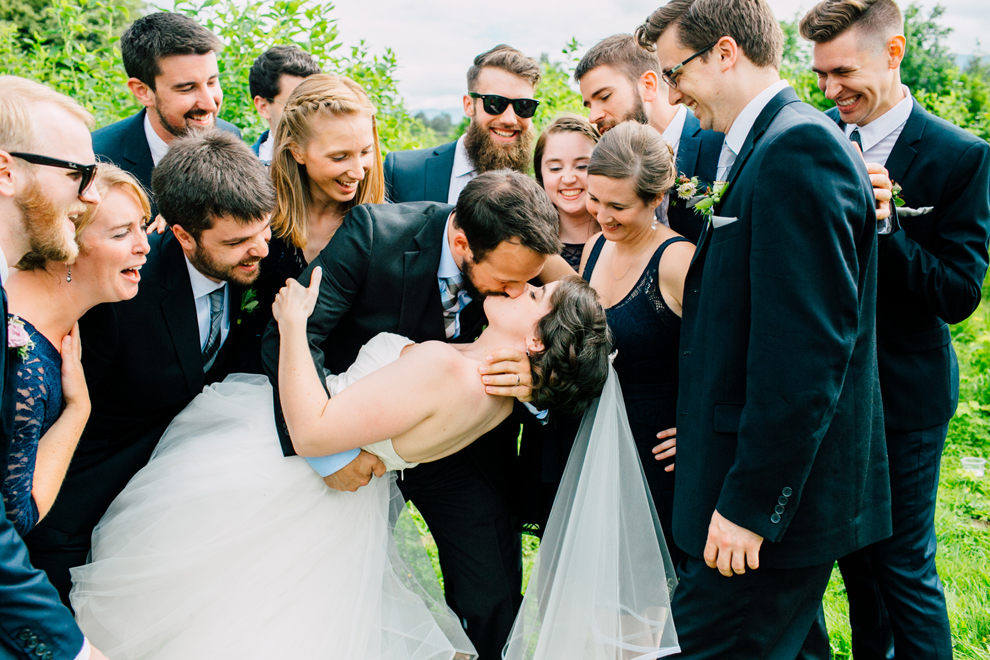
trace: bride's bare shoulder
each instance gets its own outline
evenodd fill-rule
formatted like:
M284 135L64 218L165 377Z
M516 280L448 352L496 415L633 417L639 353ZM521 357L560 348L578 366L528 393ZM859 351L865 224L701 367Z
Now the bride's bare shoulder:
M412 344L404 348L401 354L402 360L414 361L430 371L430 376L449 380L453 377L478 377L477 362L467 358L461 351L442 341L428 341L417 344Z

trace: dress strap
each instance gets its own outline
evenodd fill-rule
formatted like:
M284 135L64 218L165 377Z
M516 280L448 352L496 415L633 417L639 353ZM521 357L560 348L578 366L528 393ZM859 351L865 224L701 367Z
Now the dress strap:
M606 239L602 234L592 247L591 251L582 276L584 280L589 282L593 271L605 243Z

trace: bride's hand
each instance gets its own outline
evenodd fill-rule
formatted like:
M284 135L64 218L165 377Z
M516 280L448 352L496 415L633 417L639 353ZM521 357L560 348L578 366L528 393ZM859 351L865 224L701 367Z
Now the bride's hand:
M286 286L282 288L276 296L273 306L273 316L280 325L299 323L305 324L315 307L322 277L322 270L319 266L312 270L309 287L305 287L294 279L287 280Z

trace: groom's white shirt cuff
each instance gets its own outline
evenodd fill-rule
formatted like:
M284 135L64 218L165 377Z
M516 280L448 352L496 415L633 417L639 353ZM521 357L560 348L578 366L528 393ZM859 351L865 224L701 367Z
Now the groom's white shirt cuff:
M343 468L356 458L360 452L360 448L350 450L329 456L308 458L305 459L314 470L322 477L326 477L338 471Z

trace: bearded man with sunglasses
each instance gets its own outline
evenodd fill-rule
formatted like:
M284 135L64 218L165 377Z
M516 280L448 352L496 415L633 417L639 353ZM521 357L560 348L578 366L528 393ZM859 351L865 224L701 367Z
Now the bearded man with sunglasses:
M387 197L394 202L431 201L455 205L460 192L468 182L481 173L502 169L510 169L525 173L531 165L534 134L532 119L540 102L533 98L541 77L540 67L537 61L509 46L503 44L477 56L467 74L468 93L463 97L464 111L471 120L467 132L456 141L431 149L388 153L384 163Z

